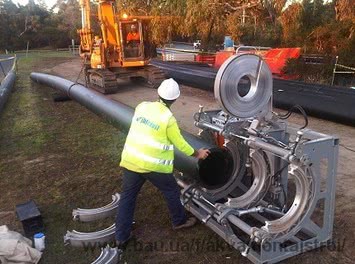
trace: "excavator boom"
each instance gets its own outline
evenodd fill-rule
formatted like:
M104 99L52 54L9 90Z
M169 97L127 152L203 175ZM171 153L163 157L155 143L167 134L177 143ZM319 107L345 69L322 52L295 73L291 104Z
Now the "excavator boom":
M89 0L79 0L79 2L81 10L82 23L82 27L78 32L80 36L80 55L87 58L91 55L92 49L93 37L93 33L91 28L90 9L90 4Z

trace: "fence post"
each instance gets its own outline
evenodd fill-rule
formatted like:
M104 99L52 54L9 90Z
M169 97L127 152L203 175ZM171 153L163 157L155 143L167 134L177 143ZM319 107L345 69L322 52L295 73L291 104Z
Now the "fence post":
M75 54L75 41L76 40L72 39L72 50L71 51L74 56Z
M28 57L29 45L29 41L27 41L26 55L26 59Z
M336 58L333 70L333 74L332 79L331 86L333 86L335 78L336 69L338 61L338 56L336 56Z

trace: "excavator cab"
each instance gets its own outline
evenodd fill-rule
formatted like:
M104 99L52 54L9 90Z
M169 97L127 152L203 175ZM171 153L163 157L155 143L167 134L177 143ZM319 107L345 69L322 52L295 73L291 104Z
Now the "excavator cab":
M121 21L120 23L121 37L121 41L123 49L123 56L122 56L124 61L139 61L144 60L144 45L143 34L142 23L139 21Z
M155 51L156 52L154 44L150 42L149 37L149 20L142 20L135 19L131 20L119 20L119 27L122 46L122 54L123 66L141 66L148 65L150 59L156 55Z

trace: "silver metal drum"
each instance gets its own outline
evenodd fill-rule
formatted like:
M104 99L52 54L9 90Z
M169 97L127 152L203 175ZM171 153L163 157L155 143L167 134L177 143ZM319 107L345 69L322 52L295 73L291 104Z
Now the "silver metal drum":
M216 77L214 88L215 97L219 102L223 110L230 115L241 118L260 117L264 117L267 113L266 108L267 110L272 94L272 75L270 70L266 63L258 56L253 54L245 54L241 55L233 56L226 60L219 70ZM244 89L240 88L244 85Z

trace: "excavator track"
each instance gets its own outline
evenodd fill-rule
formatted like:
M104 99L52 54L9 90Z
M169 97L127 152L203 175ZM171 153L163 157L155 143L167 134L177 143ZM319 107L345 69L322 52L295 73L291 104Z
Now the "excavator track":
M145 69L146 73L146 82L145 86L149 87L150 88L154 88L154 89L158 88L162 81L166 79L167 76L165 72L159 68L156 67L151 65L147 65Z
M108 70L98 69L89 69L87 72L88 79L88 83L89 87L98 91L101 93L106 94L116 93L118 90L118 86L116 74Z

